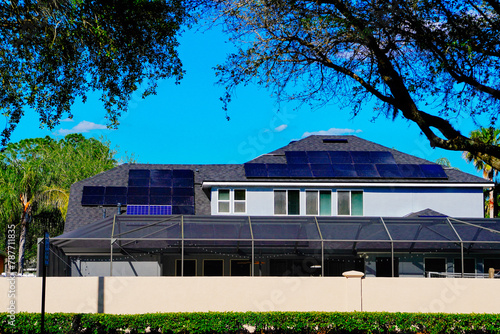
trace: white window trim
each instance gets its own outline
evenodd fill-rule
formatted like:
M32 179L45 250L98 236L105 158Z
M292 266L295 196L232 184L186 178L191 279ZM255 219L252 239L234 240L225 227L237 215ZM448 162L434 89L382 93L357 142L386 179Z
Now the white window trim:
M219 188L221 189L217 189L217 193L216 196L217 200L216 205L217 214L224 215L228 215L239 214L243 215L247 213L248 203L247 198L247 189L239 188ZM245 193L245 200L235 200L235 193L234 195L235 190L243 190ZM229 200L220 200L219 197L219 192L222 190L229 190ZM235 212L234 207L235 207L235 203L244 203L245 205L245 211L243 212ZM226 203L225 202L229 203L229 212L221 212L219 208L219 203L221 203L222 202Z
M321 216L321 210L320 212L321 206L321 192L330 192L330 212L331 212L330 216L323 216L325 217L329 217L333 215L333 191L330 189L305 189L304 194L305 192L305 215L308 216ZM317 210L318 214L316 215L307 213L307 192L315 192L318 194L317 201Z
M276 216L287 216L289 215L288 208L288 197L289 199L288 192L291 191L298 191L299 193L299 214L297 215L291 215L294 216L300 216L302 211L301 209L301 205L302 201L301 200L302 196L301 196L303 191L300 190L302 189L296 189L292 188L290 189L273 189L273 215ZM285 191L285 209L286 213L284 214L276 214L274 210L274 202L275 198L274 196L276 191Z
M365 210L364 191L363 189L337 189L336 193L337 199L337 216L341 216L348 217L352 216L352 192L360 192L362 193L363 203L362 209L363 213L363 215L359 216L353 216L356 217L360 217L364 216ZM347 215L340 215L339 212L338 208L339 198L338 193L340 192L348 192L349 194L348 198L349 202L349 214Z

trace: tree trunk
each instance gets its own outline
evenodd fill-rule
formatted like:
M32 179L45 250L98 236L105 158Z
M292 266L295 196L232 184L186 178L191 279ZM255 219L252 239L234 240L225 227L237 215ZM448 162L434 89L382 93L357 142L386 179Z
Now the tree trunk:
M21 230L19 244L18 270L18 274L22 275L24 270L25 252L26 241L28 226L31 216L31 208L29 204L25 206L25 209L21 218Z
M492 187L489 192L489 217L491 218L495 218L495 194L494 187Z

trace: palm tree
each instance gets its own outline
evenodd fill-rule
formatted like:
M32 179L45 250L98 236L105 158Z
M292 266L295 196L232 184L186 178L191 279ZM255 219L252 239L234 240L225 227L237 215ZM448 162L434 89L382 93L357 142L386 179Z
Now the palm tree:
M500 146L500 129L496 129L492 127L486 128L481 127L480 129L472 131L470 134L470 138L474 140L485 144L492 145ZM468 152L464 152L463 156L469 163L473 162L475 168L479 171L483 171L483 177L491 181L498 175L498 171L480 159L475 154ZM495 196L495 190L493 186L489 191L488 198L488 210L490 218L494 218L496 209Z

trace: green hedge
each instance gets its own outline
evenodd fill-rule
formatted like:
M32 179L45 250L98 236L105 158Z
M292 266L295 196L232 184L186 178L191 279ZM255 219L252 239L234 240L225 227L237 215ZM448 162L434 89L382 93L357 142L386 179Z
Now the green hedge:
M86 314L68 314L64 313L47 314L45 325L46 333L94 333L144 333L197 334L242 334L250 332L276 334L314 333L323 334L348 333L500 333L500 314L467 314L381 313L354 312L350 313L299 312L237 313L230 312L224 313L210 312L208 313L164 313L132 315ZM40 333L40 314L28 313L19 313L15 315L13 327L9 313L0 313L0 333Z

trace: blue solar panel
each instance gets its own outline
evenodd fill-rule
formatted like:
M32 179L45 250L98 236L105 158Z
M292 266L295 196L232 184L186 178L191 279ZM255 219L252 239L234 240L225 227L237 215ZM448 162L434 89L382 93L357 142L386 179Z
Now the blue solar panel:
M428 165L420 165L422 171L426 178L446 178L448 177L441 165L433 164L435 165L426 164Z
M151 205L149 208L149 214L152 215L172 215L172 206L170 205Z
M172 170L151 170L150 177L152 179L171 179L172 177Z
M332 164L333 171L334 175L334 177L356 177L357 175L353 164Z
M350 153L354 163L356 164L361 163L373 163L371 156L369 151L351 151Z
M312 177L312 172L309 165L307 164L297 164L293 165L289 165L288 167L289 169L289 173L290 177Z
M83 189L83 196L101 196L105 194L105 187L101 186L84 186Z
M423 178L425 177L419 165L413 164L399 164L399 169L403 178Z
M148 215L149 213L149 206L147 205L127 205L127 209L126 214L129 215Z
M244 165L245 173L246 177L268 177L267 168L266 169L266 164L258 163L245 163Z
M334 174L333 169L331 164L311 164L311 170L314 178L315 177L322 178L330 177L334 177Z
M358 177L375 178L380 178L380 176L374 164L355 164L354 167L356 171Z
M287 162L288 165L295 164L305 164L309 163L307 155L305 151L286 151L285 154Z
M332 164L336 164L345 163L351 164L352 162L352 158L350 153L346 151L329 151L329 153L330 159Z
M331 164L330 157L327 151L308 151L306 153L310 164Z
M267 164L268 177L289 177L288 165L284 164Z
M130 170L129 171L129 179L149 179L150 177L150 170L144 169L132 169Z
M376 164L376 167L379 173L382 178L402 178L401 172L396 164Z
M371 151L370 154L371 163L380 164L396 164L396 162L391 152L385 151Z
M166 179L150 179L150 187L171 187L172 185L172 179L168 179L168 178Z

